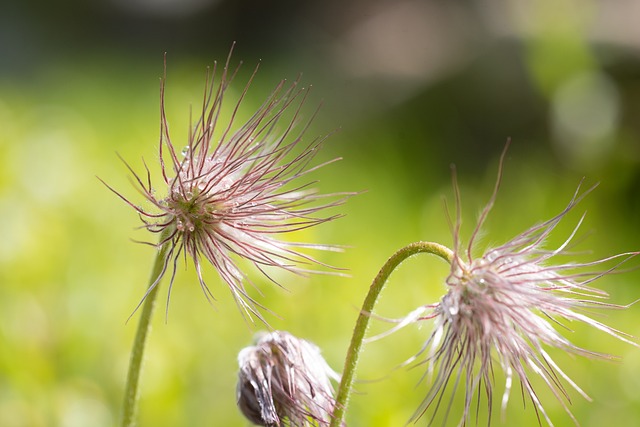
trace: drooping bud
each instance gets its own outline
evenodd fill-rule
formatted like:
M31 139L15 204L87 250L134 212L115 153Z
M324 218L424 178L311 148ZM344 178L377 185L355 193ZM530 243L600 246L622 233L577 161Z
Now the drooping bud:
M240 369L237 390L237 404L244 415L252 422L258 425L267 427L282 426L302 427L328 425L335 404L331 379L339 380L339 376L328 365L322 356L318 347L311 343L283 331L277 331L263 334L254 346L246 347L239 352L238 359Z

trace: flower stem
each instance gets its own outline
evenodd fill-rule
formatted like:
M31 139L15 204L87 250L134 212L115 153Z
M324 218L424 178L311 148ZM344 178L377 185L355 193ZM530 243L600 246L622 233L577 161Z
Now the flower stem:
M131 353L129 369L127 376L123 408L122 422L121 427L134 427L136 424L135 416L136 418L139 395L139 382L147 337L149 332L159 286L158 279L162 273L165 264L165 260L169 244L164 244L158 252L153 266L149 281L149 287L156 283L152 290L145 297L139 322ZM160 236L162 241L164 236Z
M336 399L336 403L330 427L337 427L342 426L346 410L362 345L371 314L379 296L388 278L398 265L408 258L418 253L428 253L439 256L451 264L453 257L453 252L448 248L440 244L429 242L415 242L402 248L392 255L383 266L373 281L364 302L356 323L347 355L343 372Z

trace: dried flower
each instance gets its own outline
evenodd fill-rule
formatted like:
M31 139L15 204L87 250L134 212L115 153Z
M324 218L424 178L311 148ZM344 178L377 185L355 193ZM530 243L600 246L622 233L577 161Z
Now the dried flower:
M332 247L282 241L275 238L276 234L299 230L326 222L338 216L315 216L320 210L343 203L345 194L322 195L309 188L310 182L296 183L298 179L326 164L308 168L324 138L317 138L309 143L303 143L303 135L314 115L296 131L308 89L298 87L298 80L287 86L283 80L247 122L239 126L234 123L242 102L257 71L257 67L242 92L227 123L221 121L223 101L239 67L233 73L229 69L230 53L219 80L215 85L216 65L207 75L202 110L193 130L189 132L187 146L179 153L170 138L164 102L164 78L161 87L161 119L159 157L166 192L159 197L152 185L149 169L145 165L146 176L141 177L128 165L143 196L153 206L153 212L135 204L109 187L139 213L146 229L161 236L160 242L152 245L167 251L161 276L149 288L145 297L156 285L172 263L170 293L180 255L192 257L203 292L210 301L214 298L202 277L202 258L211 263L231 290L236 301L246 314L262 318L256 310L257 303L245 292L246 275L237 264L238 259L248 260L269 279L268 268L274 267L303 275L311 270L300 264L321 264L300 249L332 249Z
M242 349L237 357L240 368L237 391L237 403L243 414L252 422L258 425L272 427L284 425L294 427L328 425L334 405L333 390L330 379L339 380L339 376L331 369L321 355L319 348L307 341L295 337L285 331L275 331L261 336L255 345Z
M458 425L467 425L474 396L479 401L483 391L487 398L489 423L491 419L494 383L493 367L496 361L505 372L506 383L502 401L502 410L507 406L514 376L520 380L523 396L531 400L539 422L542 416L548 424L552 424L530 380L530 374L536 374L544 381L572 419L577 423L568 407L569 399L565 384L569 385L585 398L591 400L556 364L544 348L553 347L575 354L591 357L611 358L611 356L582 348L570 342L557 331L553 324L563 326L563 321L578 321L593 327L621 340L635 345L627 335L585 315L587 309L625 307L599 301L608 296L605 292L590 287L591 282L613 271L621 264L639 253L625 253L586 263L549 264L552 259L564 254L581 223L581 219L571 234L561 246L555 249L544 249L544 242L564 217L590 190L580 195L580 187L565 209L550 220L534 226L502 245L488 250L479 259L473 256L475 239L494 202L501 178L503 152L499 174L493 196L482 213L466 249L462 249L459 240L460 219L459 196L457 192L458 218L454 230L454 254L450 273L446 280L448 291L439 303L420 307L404 318L389 333L414 322L430 319L435 321L434 330L419 353L409 363L423 357L422 362L428 364L428 375L433 381L429 392L410 421L415 421L433 406L432 424L441 405L447 385L452 385L454 393L460 383L464 382L464 409ZM593 267L618 259L617 265L603 271L593 271ZM445 404L446 409L444 426L452 404Z

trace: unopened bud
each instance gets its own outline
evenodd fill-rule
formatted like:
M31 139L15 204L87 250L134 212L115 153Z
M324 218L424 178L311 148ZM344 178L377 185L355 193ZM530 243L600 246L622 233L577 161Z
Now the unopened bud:
M330 379L339 380L339 376L331 369L321 355L318 347L307 341L295 337L285 331L275 331L261 336L255 345L242 349L238 356L240 370L237 391L237 404L244 415L253 423L261 426L270 427L285 425L299 427L322 425L328 425L334 405L333 389Z

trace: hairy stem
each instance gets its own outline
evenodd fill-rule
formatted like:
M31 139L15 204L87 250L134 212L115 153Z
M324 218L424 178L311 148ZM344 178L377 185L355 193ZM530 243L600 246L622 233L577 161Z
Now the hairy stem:
M341 381L338 390L335 407L330 427L337 427L342 426L348 402L363 341L371 314L379 296L388 278L398 265L411 256L420 253L429 253L440 257L451 264L453 257L453 252L446 247L436 243L428 242L416 242L402 248L392 255L383 266L373 281L364 302L356 323L347 355Z
M158 277L162 274L168 249L170 245L165 243L158 252L153 266L149 281L149 286L155 285L153 289L146 295L142 309L139 322L130 357L130 363L126 383L121 427L134 427L136 424L136 419L139 396L139 383L146 344L147 337L149 332L159 286ZM166 236L162 235L161 241Z

